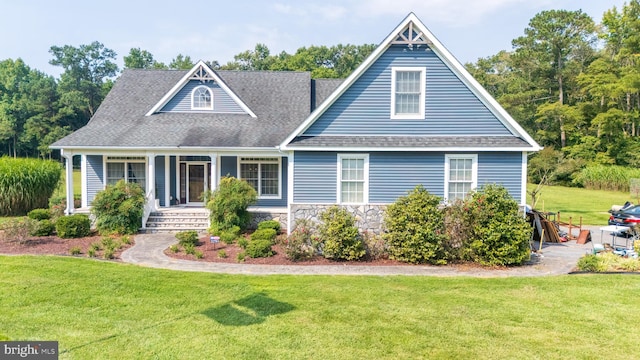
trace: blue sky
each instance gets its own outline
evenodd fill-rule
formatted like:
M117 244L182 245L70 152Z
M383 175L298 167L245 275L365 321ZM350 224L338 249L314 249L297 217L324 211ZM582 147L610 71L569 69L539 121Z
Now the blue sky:
M320 45L379 43L412 10L460 62L475 62L478 58L492 55L501 50L511 50L511 40L521 35L531 18L540 11L552 9L583 10L598 23L606 10L615 6L620 10L625 0L371 0L332 0L318 1L290 0L268 1L251 0L219 1L204 0L176 1L157 0L153 1L119 0L108 1L36 0L0 0L0 60L22 58L29 66L58 77L62 69L47 64L51 57L48 51L52 45L68 45L77 46L97 40L118 53L117 63L122 68L122 58L133 47L139 47L152 53L156 60L167 63L179 53L190 56L194 60L216 60L223 64L233 59L233 55L255 47L256 43L265 43L274 54L284 51L292 53L301 46Z

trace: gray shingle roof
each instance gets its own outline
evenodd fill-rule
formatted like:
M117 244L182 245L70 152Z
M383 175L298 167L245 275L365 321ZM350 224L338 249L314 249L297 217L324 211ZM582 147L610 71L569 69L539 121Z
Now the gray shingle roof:
M405 148L503 148L527 148L531 146L525 140L512 136L437 136L433 137L419 136L412 137L410 136L316 136L312 137L296 137L288 146L293 148L318 147L341 147L348 148L365 147L388 148L400 147Z
M305 72L274 72L220 71L216 72L235 94L256 114L257 118L240 114L172 113L157 113L150 116L144 116L188 71L171 70L129 70L124 71L89 123L74 133L54 143L52 147L137 147L276 147L309 115L311 101L310 74Z

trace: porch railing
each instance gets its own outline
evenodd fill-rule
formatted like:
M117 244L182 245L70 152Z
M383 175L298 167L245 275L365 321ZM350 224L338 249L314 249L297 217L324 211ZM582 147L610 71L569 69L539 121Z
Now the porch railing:
M155 199L151 196L153 195L151 191L148 191L146 195L144 209L142 220L141 228L146 230L146 224L151 213L153 211Z

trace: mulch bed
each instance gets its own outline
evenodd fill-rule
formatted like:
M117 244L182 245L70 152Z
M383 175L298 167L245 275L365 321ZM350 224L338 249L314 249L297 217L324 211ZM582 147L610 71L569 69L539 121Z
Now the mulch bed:
M14 241L1 240L2 237L0 233L0 254L8 254L55 255L71 256L71 249L77 247L81 249L81 254L72 256L83 257L88 257L88 249L92 243L100 243L104 237L96 234L88 237L72 239L63 239L56 236L32 237L21 243ZM119 250L115 251L113 260L119 260L122 252L133 245L133 236L130 236L131 240L131 245L123 244ZM103 258L103 249L96 252L96 258ZM120 237L113 237L114 241L119 241Z
M265 258L247 258L241 263L250 264L283 265L306 265L310 266L317 265L354 265L377 266L394 266L398 265L407 266L413 266L409 264L387 259L355 261L335 261L327 259L321 256L316 256L311 259L299 261L291 261L285 257L285 253L281 245L275 244L272 249L277 253L273 256ZM198 245L194 248L203 252L203 259L198 259L193 255L185 254L182 250L178 253L174 253L168 249L163 252L168 256L174 258L194 261L224 263L239 263L237 259L238 254L244 250L236 244L225 244L221 242L216 244L211 243L208 236L200 237ZM225 250L227 257L222 259L219 255L220 250Z

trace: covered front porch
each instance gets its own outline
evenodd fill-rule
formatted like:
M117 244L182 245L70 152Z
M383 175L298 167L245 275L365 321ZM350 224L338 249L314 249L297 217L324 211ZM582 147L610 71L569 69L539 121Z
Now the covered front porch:
M135 150L119 151L65 150L61 154L66 160L66 214L88 211L95 195L107 186L123 179L128 182L135 182L144 189L146 198L145 213L142 226L144 229L148 215L161 209L178 208L204 208L203 195L206 190L215 190L222 176L232 176L244 179L258 191L259 197L258 202L251 208L252 212L271 212L286 213L288 194L288 156L276 151L244 152L208 152L188 151L156 152ZM74 209L73 192L74 185L72 165L74 157L79 159L81 171L81 209Z

